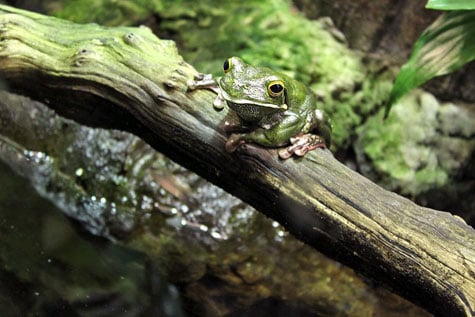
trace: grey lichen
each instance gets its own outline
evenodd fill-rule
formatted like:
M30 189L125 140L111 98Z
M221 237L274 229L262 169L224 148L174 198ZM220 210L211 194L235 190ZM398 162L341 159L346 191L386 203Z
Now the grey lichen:
M371 118L357 130L359 138L355 146L359 162L363 172L370 173L374 178L379 178L386 187L393 190L398 190L405 194L414 196L434 188L445 186L458 174L461 168L468 164L472 154L475 150L475 112L469 108L451 103L441 103L431 94L421 91L416 91L405 98L395 105L388 119L383 122L381 113ZM367 165L373 165L374 170Z

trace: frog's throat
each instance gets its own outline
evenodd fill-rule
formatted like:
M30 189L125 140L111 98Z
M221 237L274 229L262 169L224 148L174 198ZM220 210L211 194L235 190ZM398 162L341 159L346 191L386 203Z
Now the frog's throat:
M221 90L221 95L224 100L234 103L239 104L250 104L264 107L269 108L287 110L288 106L284 103L280 105L269 103L261 102L253 100L245 99L240 99L234 98L222 89Z

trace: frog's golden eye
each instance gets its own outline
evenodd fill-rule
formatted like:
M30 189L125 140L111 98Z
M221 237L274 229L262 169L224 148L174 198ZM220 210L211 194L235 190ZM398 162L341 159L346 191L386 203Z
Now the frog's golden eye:
M232 64L231 58L229 58L224 62L223 69L224 73L226 73L230 71Z
M282 80L277 80L270 82L267 87L268 92L271 97L277 97L281 95L284 91L284 84Z

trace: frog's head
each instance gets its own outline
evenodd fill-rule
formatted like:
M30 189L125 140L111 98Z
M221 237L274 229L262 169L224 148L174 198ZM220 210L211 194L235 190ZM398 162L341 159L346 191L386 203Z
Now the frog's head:
M223 65L224 75L218 82L222 96L226 101L230 108L236 112L239 117L246 121L253 122L257 122L266 116L278 112L284 111L288 108L285 102L285 89L284 80L275 72L267 68L259 67L254 67L247 64L238 57L231 57L226 60Z

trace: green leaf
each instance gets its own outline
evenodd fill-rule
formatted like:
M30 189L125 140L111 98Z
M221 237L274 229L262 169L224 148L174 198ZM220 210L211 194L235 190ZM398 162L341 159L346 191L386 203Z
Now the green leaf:
M386 106L386 116L394 103L406 93L434 77L443 75L458 69L467 63L475 59L475 11L470 10L468 11L453 11L444 13L431 25L427 28L416 42L409 60L401 69L396 79Z
M426 8L430 9L443 10L474 10L475 8L475 0L429 0L426 6Z

